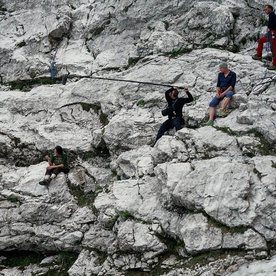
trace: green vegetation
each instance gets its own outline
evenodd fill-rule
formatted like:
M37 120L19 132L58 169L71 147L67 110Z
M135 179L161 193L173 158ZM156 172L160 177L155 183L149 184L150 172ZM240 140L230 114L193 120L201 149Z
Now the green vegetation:
M68 276L68 271L73 264L76 260L78 256L78 254L73 252L60 252L57 256L56 260L55 260L54 264L59 266L59 268L51 269L46 273L41 275L45 276L57 276L55 275L64 276ZM51 264L47 264L46 266L53 265Z
M184 54L189 53L193 50L191 49L185 48L181 48L181 49L170 51L172 52L167 52L163 53L164 56L174 58Z
M26 92L30 91L32 88L38 85L42 85L55 84L61 82L61 78L56 78L52 80L50 77L46 77L34 79L34 73L31 73L31 75L32 79L28 80L19 80L6 83L6 85L10 86L10 89L13 90L20 90Z
M145 106L145 100L144 99L140 99L139 101L138 99L137 106L141 106L141 107Z
M198 265L203 266L209 263L211 259L223 259L227 256L229 255L234 256L238 255L243 256L245 255L245 251L240 251L240 249L238 250L214 250L210 251L194 256L185 264L185 268L193 268Z
M96 109L96 113L98 113L98 111L97 107L99 107L92 104L81 102L79 103L84 111L89 112L91 108L92 109L95 111L95 107Z
M80 157L85 161L87 161L88 160L96 157L96 155L95 151L86 151L88 152L84 152L83 154L80 154Z
M228 49L232 52L235 53L239 53L240 51L240 46L235 44L234 44L231 49Z
M170 25L170 23L168 21L164 20L165 21L161 21L163 22L165 26L165 30L168 30Z
M133 4L132 2L130 5L126 6L123 10L126 14L127 13L129 9Z
M23 268L31 264L38 264L46 257L43 255L35 252L19 251L12 251L10 252L1 252L1 255L6 257L7 258L2 261L1 260L1 265L3 265L9 267L16 267Z
M213 126L215 129L225 133L231 136L238 136L238 133L232 130L228 127L225 127Z
M30 71L30 76L33 80L36 76L36 73L33 71L31 73Z
M108 125L109 121L108 119L108 115L104 113L101 111L100 114L100 116L99 116L101 124L104 126Z
M103 25L99 27L94 29L92 33L93 37L94 36L100 35L105 28L105 26Z
M251 130L246 133L249 135L253 135L255 137L259 138L261 144L257 147L258 151L261 155L276 155L276 151L275 147L272 146L264 137L258 130L254 129Z
M257 176L261 181L262 175L256 168L255 169L254 167L253 171Z
M221 131L231 136L241 137L243 135L248 135L252 137L252 136L258 138L260 141L260 145L256 147L256 152L260 154L261 155L276 155L276 150L270 142L264 137L262 133L255 129L248 131L244 134L240 134L240 133L234 131L228 127L225 127L213 126L216 130ZM249 152L251 153L246 153L245 155L252 158L253 157L256 155L254 152Z
M125 220L130 219L128 218L132 219L134 218L130 213L130 212L126 210L122 211L120 211L119 214L122 219Z
M166 245L170 254L176 254L176 252L180 249L186 248L185 247L185 245L183 241L179 239L174 238L168 235L164 236L163 236L156 234L159 239Z
M76 103L72 103L62 106L63 107L70 106L78 104L80 104L83 110L87 112L88 112L92 109L98 116L99 114L99 119L102 125L105 126L109 123L108 116L108 115L102 112L101 107L99 104L93 104L82 102L74 102ZM91 157L93 157L93 153L91 151L92 155Z
M47 276L57 276L55 275L63 276L67 276L69 268L71 267L78 257L78 253L70 252L60 252L55 255L45 255L41 253L25 251L17 251L3 252L2 250L1 255L7 258L1 261L1 266L12 267L18 267L19 269L23 269L31 264L38 264L45 258L49 256L55 256L54 262L49 264L45 264L44 267L50 267L55 265L55 269L51 269L46 273L40 275Z
M272 166L271 164L272 168L276 168L276 162L275 164L272 160Z
M11 195L7 197L7 200L13 203L15 203L20 202L18 198L16 197L14 197Z
M7 10L4 5L4 4L0 2L0 11L2 12L6 12Z
M82 109L88 112L89 112L91 108L98 116L99 114L99 117L100 121L103 126L106 126L109 122L107 114L103 113L101 109L101 106L96 104L92 104L86 103L81 102Z
M57 276L55 275L64 276L68 276L68 271L72 265L73 265L76 260L78 256L78 254L73 252L60 252L57 256L56 260L55 261L55 265L58 265L59 267L60 268L51 269L46 273L41 276ZM51 263L50 265L52 265Z
M125 70L130 69L128 68L132 67L137 64L137 62L142 58L138 57L130 57L128 60L128 65L124 67Z
M16 46L20 48L26 46L26 42L24 41L21 42L16 45Z
M97 27L91 32L92 36L97 36L101 34L104 30L110 23L111 22L110 19L107 19L101 26Z
M239 233L244 233L244 232L249 229L243 226L235 227L229 227L219 222L213 218L208 216L208 221L209 225L219 228L225 233L232 233L230 234Z
M83 190L80 186L73 186L70 181L71 180L67 179L67 183L71 194L75 197L78 202L78 204L80 207L87 206L91 208L92 210L94 207L93 203L97 195L97 193L85 194Z
M70 193L77 199L78 203L79 206L84 207L82 206L87 206L91 207L93 204L95 199L95 195L85 195L82 189L78 187L76 188L77 187L72 188L71 186L70 191Z
M152 27L148 25L147 28L149 31L154 31L155 29L155 27Z

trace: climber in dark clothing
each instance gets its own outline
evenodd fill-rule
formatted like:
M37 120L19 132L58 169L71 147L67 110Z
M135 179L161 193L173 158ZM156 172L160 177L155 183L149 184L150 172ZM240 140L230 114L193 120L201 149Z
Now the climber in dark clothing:
M67 156L63 151L62 147L58 146L56 146L54 150L54 152L50 157L46 154L45 158L48 162L49 167L47 167L45 176L44 180L39 182L40 185L49 185L51 181L51 180L55 179L57 175L61 172L67 174L69 171Z
M185 88L185 91L188 97L189 98L178 97L179 93L176 87L171 87L170 89L165 92L165 97L167 101L168 104L166 109L162 111L162 115L164 116L168 116L168 118L161 126L158 132L155 143L163 136L165 132L175 127L176 131L180 130L182 127L184 123L182 113L182 109L184 105L184 104L189 103L193 101L193 97L189 91L188 88Z

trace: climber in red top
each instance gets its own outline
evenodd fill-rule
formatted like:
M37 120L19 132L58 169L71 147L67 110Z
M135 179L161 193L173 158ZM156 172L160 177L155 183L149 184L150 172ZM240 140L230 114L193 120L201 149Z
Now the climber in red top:
M259 40L258 45L257 54L252 57L253 59L257 60L261 60L262 56L263 44L270 41L273 59L272 64L273 65L268 67L269 70L276 70L276 16L272 6L270 5L266 5L264 10L269 16L267 31L267 34Z

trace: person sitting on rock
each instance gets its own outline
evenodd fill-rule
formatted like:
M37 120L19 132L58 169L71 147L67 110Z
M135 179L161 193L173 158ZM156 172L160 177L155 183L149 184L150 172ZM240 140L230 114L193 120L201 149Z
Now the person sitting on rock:
M165 92L165 97L168 104L166 109L162 111L162 115L164 116L168 116L168 118L161 126L158 132L155 143L165 134L165 132L175 127L176 131L180 130L182 127L184 123L183 117L182 115L182 111L184 104L189 103L193 101L193 97L189 91L188 88L184 88L188 98L180 97L178 97L179 93L177 87L171 87L170 89Z
M264 10L267 15L268 13L269 17L267 29L267 34L258 41L258 43L257 54L252 57L255 60L261 60L262 58L263 44L267 42L269 42L272 44L271 47L273 59L272 62L272 66L267 67L270 70L276 70L276 16L271 5L266 5Z
M213 125L216 111L215 109L218 104L224 99L221 110L217 116L222 117L223 117L227 116L227 112L226 109L230 102L234 94L234 89L236 82L236 73L228 69L228 66L226 62L222 62L219 66L220 72L218 75L217 85L216 90L216 95L210 103L209 106L209 118L208 122L203 125Z
M67 156L63 151L62 147L58 146L56 146L54 150L54 152L50 157L46 154L45 158L48 162L49 167L47 167L45 176L44 180L39 182L40 185L49 185L52 180L56 178L57 175L61 172L67 174L69 171Z

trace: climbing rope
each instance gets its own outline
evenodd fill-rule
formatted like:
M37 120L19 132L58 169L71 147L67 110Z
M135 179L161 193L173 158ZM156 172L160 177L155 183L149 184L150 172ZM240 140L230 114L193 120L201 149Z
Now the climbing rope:
M167 87L171 87L174 85L169 84L165 84L152 82L148 82L133 80L123 79L111 78L98 76L94 76L90 75L91 76L79 76L79 78L85 78L99 80L113 81L117 82L121 82L132 83L148 85L157 86ZM177 88L181 89L185 89L182 87L177 87Z

